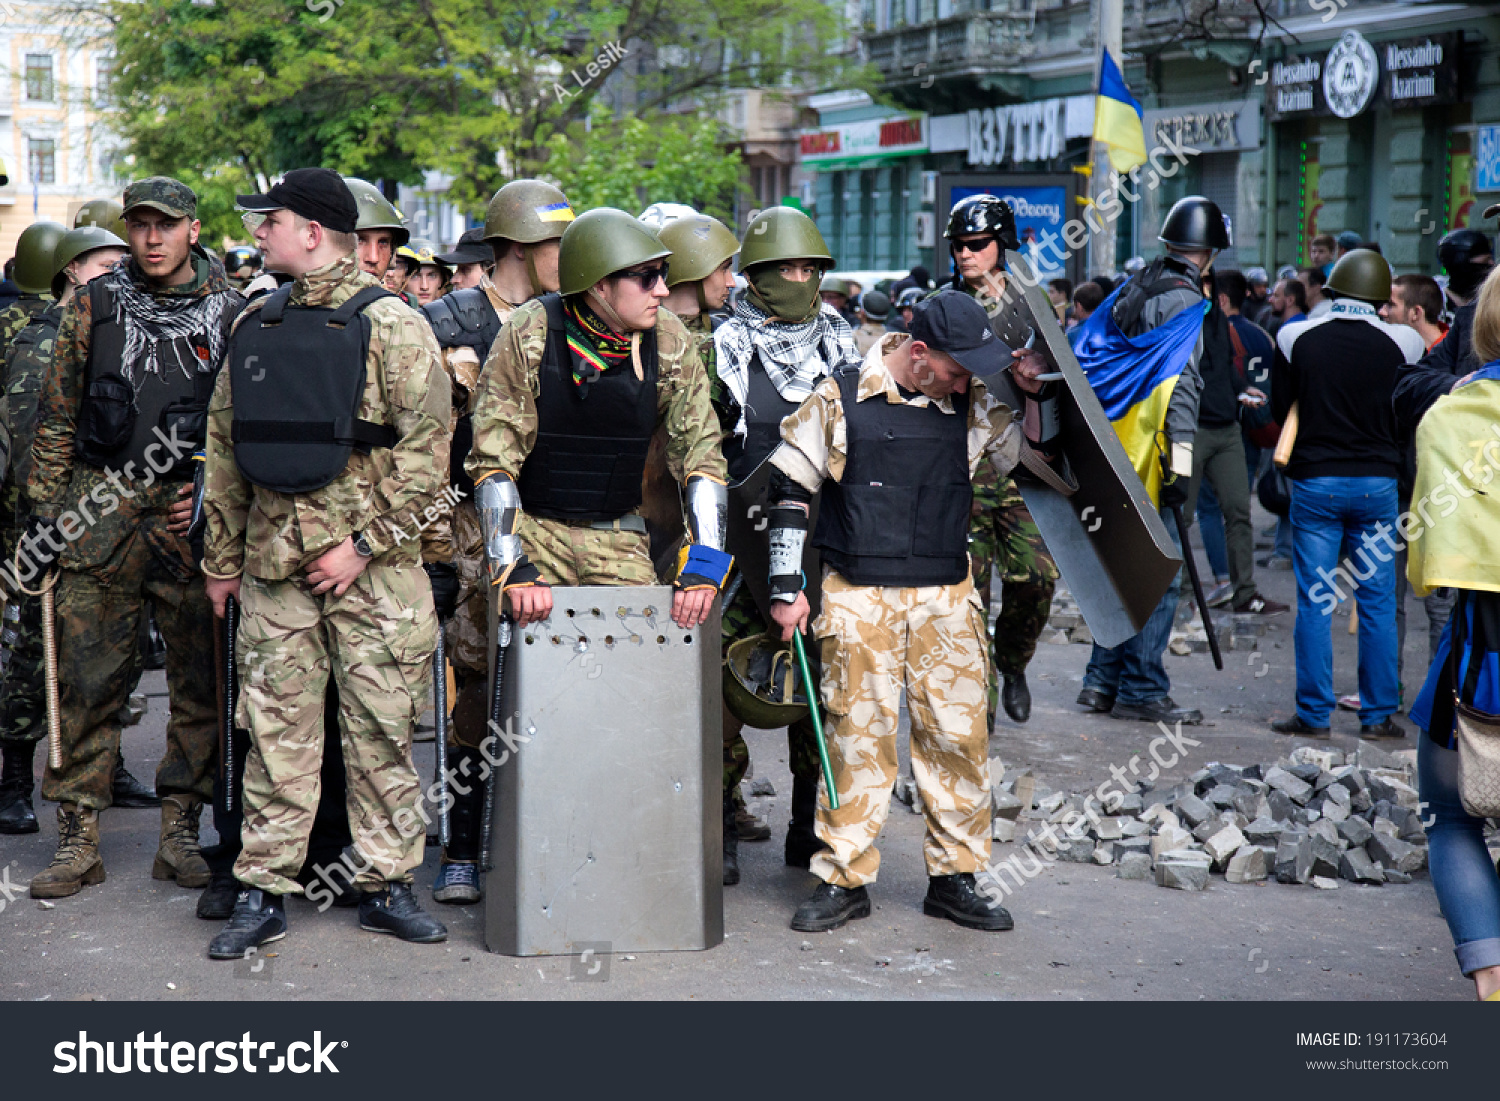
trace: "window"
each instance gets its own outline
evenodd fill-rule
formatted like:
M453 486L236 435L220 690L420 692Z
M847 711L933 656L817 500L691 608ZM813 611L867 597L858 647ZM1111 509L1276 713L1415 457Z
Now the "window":
M53 60L51 54L25 54L26 99L33 101L53 101L55 97L53 73Z
M100 101L108 101L112 88L113 72L115 60L113 56L101 56L96 59L96 70L95 91L96 99Z
M28 174L31 182L41 184L55 184L55 139L41 139L33 138L28 140Z

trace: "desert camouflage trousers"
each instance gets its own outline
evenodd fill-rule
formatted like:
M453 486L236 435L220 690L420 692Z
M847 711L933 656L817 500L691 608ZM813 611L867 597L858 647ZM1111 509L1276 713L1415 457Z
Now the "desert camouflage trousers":
M822 686L829 756L839 795L840 809L830 810L823 790L816 810L816 834L830 849L813 856L811 870L826 882L850 888L875 882L881 858L875 844L888 813L898 769L897 735L902 687L911 719L911 760L926 825L924 856L929 875L972 873L984 867L989 857L991 816L985 700L986 668L984 615L970 579L953 585L896 588L853 585L835 571L824 569L821 613L812 628L822 656Z
M148 597L154 605L157 623L165 642L169 705L165 752L156 772L156 789L160 795L187 794L211 800L217 764L218 731L212 613L200 574L174 551L180 539L155 545L154 529L144 527L125 537L105 567L87 572L61 570L55 597L63 768L44 772L42 795L48 800L104 809L112 804L112 779L120 743L119 716L140 673L139 627Z
M437 627L429 582L420 567L383 566L370 564L342 597L315 593L303 575L279 582L244 576L237 650L241 686L236 722L251 733L244 774L242 848L233 870L239 882L280 895L303 892L294 878L302 867L321 789L326 684L331 675L338 688L339 724L347 781L347 813L355 850L356 882L364 890L378 889L388 882L408 882L423 858L426 824L418 810L420 784L412 759L412 733L427 700Z

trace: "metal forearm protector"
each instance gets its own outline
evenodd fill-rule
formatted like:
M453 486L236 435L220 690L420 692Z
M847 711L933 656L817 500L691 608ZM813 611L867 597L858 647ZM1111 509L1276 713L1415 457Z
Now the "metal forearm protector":
M725 550L725 540L727 528L728 490L726 486L705 475L693 473L686 481L685 491L690 535L693 543L721 551Z
M518 531L522 508L518 490L512 479L502 472L491 475L475 487L474 500L484 538L485 552L492 583L509 586L531 584L539 580L539 573L527 560Z
M1060 420L1060 385L1056 382L1045 382L1039 392L1025 395L1024 434L1036 449L1045 453L1055 450L1055 445L1061 433Z
M768 514L769 526L769 585L771 599L793 603L805 584L802 569L803 551L808 531L808 512L798 505L781 503L771 507Z

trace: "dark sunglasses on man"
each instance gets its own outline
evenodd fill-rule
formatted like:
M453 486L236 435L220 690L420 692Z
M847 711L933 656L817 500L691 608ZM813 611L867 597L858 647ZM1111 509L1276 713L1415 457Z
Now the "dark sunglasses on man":
M643 291L650 291L655 285L658 280L665 282L668 277L669 264L666 260L659 264L650 266L622 271L616 274L615 278L630 279L637 281Z

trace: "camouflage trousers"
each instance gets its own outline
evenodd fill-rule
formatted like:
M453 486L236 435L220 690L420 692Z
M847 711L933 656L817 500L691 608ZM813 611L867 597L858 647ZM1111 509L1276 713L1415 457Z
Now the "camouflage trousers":
M120 743L119 715L140 673L139 627L147 597L153 602L158 626L165 641L169 707L165 753L155 774L158 794L188 794L210 800L217 766L218 731L212 612L200 576L164 547L152 547L147 530L139 530L123 542L104 575L63 569L57 585L55 601L63 768L44 773L43 798L97 808L110 807L112 778Z
M744 806L740 785L750 766L750 753L742 733L744 724L726 708L723 712L723 782L725 791L731 793L737 806ZM722 616L722 647L726 656L730 645L739 640L764 634L768 627L747 586L742 584L724 608ZM820 771L815 729L809 716L788 726L788 763L794 777L816 781ZM809 653L810 660L815 664L817 655Z
M44 662L42 639L42 603L40 597L11 591L0 615L0 645L5 651L3 680L0 684L0 746L31 746L46 737ZM19 531L24 523L24 515L15 527L6 526L0 537L8 561L12 561ZM13 497L13 490L6 489L7 498ZM37 587L34 580L29 587Z
M454 549L452 563L459 576L459 594L454 616L443 625L446 656L454 671L456 698L451 701L452 719L448 725L449 747L466 746L477 749L483 741L487 717L488 644L490 584L483 544L483 534L472 499L465 498L451 512L451 530Z
M854 585L832 570L824 570L821 613L812 628L822 653L822 694L828 719L828 752L839 795L840 809L831 810L824 790L816 809L816 834L830 849L813 856L810 870L825 881L848 889L875 882L880 862L876 842L887 815L898 768L897 735L902 687L911 719L911 760L926 826L924 856L929 875L972 873L986 866L990 850L991 801L984 699L986 658L984 613L970 579L954 585L897 588Z
M418 809L420 784L412 759L412 733L427 700L437 626L429 582L420 568L370 564L342 597L314 593L304 576L276 581L244 576L237 650L241 687L236 721L251 734L244 774L242 848L233 870L239 882L279 895L303 892L294 878L302 867L321 790L326 685L331 674L338 688L340 734L347 781L347 812L356 855L356 883L364 890L380 889L386 882L408 882L423 858L427 822Z
M983 607L989 607L992 563L997 563L1001 586L1001 606L993 637L993 664L989 672L987 706L992 730L998 703L999 675L1023 673L1035 652L1038 639L1047 622L1059 572L1012 478L1003 478L993 487L976 482L969 540L974 582Z

